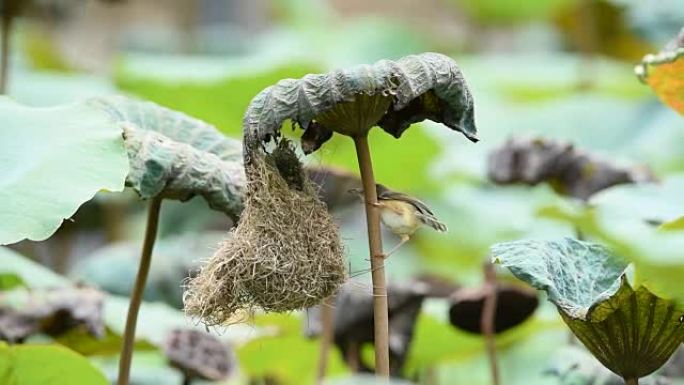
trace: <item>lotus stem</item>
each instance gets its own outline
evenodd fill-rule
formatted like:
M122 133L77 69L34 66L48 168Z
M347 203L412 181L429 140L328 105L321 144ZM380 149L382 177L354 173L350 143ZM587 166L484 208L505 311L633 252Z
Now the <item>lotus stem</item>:
M486 348L490 365L492 384L496 385L500 384L496 350L495 333L495 322L497 301L496 278L493 265L487 262L484 267L484 272L486 293L486 297L483 306L481 322L481 329L485 339Z
M384 257L382 247L382 241L380 229L380 213L376 206L377 202L376 185L374 177L367 135L353 137L363 186L367 224L373 291L374 329L374 339L376 375L380 377L389 378L389 324L387 291L384 266Z
M629 379L625 379L625 385L638 385L638 378L631 378Z
M151 199L149 204L147 221L142 251L138 270L129 306L124 334L124 339L120 358L119 367L118 385L129 385L130 372L135 336L136 323L151 262L152 253L156 237L161 203L162 199L158 196Z
M331 296L321 304L321 316L322 330L320 338L320 347L318 367L316 382L319 385L323 383L327 370L330 349L334 334L334 317L333 296Z
M7 0L5 3L0 23L1 35L2 33L0 44L0 94L7 94L7 90L9 65L10 45L10 37L12 28L12 24L14 16L14 8L18 5L12 0Z

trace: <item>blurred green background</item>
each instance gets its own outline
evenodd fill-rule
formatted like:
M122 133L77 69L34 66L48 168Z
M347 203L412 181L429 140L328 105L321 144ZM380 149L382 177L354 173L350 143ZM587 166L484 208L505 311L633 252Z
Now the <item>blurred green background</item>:
M445 235L423 230L387 262L388 276L393 283L430 275L466 287L482 283L481 267L493 243L529 237L574 236L573 224L541 211L575 204L546 187L495 187L486 180L487 153L513 136L536 136L567 141L621 164L649 166L658 179L669 179L684 171L684 119L658 101L652 90L637 80L632 69L644 54L656 51L684 25L684 7L681 0L373 0L126 0L122 1L36 0L31 10L17 20L12 46L8 95L26 105L45 106L69 103L91 96L121 93L156 102L209 122L231 137L240 138L243 112L255 94L281 79L425 51L447 54L459 63L475 98L476 120L481 141L476 144L432 121L413 125L399 141L377 129L370 138L377 181L426 200L451 230ZM97 285L113 294L106 308L111 334L120 334L144 225L144 205L133 195L102 194L86 204L50 240L12 244L12 249L62 275ZM153 342L155 333L188 322L181 311L181 280L210 254L232 223L197 200L185 204L166 202L139 331L140 338ZM260 315L246 325L229 326L220 332L236 348L242 376L235 383L298 385L314 383L318 343L303 336L306 314ZM574 351L565 358L568 333L552 306L543 303L533 318L498 337L502 381L504 385L588 384L596 368L596 363ZM421 385L490 384L482 338L453 329L448 323L446 299L424 302L404 374ZM358 280L369 281L365 231L360 204L345 204L333 211L342 225L350 269ZM180 377L153 347L135 356L133 377L136 384L178 384ZM311 166L333 166L358 174L352 141L337 136L305 161ZM111 377L116 373L116 348L88 350L88 356ZM337 351L332 352L331 377L349 375ZM0 268L19 269L22 258L0 258ZM397 241L391 234L385 234L386 245ZM65 343L76 350L84 341Z

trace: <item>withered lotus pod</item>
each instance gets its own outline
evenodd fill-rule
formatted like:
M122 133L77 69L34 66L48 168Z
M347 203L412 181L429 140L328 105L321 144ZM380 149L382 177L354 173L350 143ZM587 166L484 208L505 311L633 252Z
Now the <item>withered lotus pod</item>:
M597 244L566 238L555 241L519 241L495 245L492 249L493 260L510 269L513 274L540 290L546 291L550 300L556 305L563 319L577 337L602 364L631 384L662 367L684 340L683 310L673 301L657 297L643 286L633 290L626 277L627 263L615 255L608 248Z
M237 369L237 361L234 353L217 338L210 334L190 329L173 329L167 335L164 347L164 352L171 365L179 369L184 375L186 384L190 384L192 379L199 379L213 381L223 380L234 374Z
M494 332L499 333L508 330L524 322L534 313L539 303L536 291L532 289L509 284L498 284L496 288L496 307L494 321ZM454 327L471 333L482 334L481 320L485 302L489 291L484 287L476 287L474 288L463 288L455 292L451 297L451 304L449 310L449 320Z

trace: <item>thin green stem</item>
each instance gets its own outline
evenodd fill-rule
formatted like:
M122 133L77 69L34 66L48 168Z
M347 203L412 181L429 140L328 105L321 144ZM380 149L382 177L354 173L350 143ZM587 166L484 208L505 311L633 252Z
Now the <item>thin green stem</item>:
M374 329L374 339L376 375L380 377L389 378L389 327L387 291L384 266L384 258L382 247L382 241L380 229L380 213L376 206L377 202L376 188L367 136L353 137L363 186L368 235L371 266L371 272L373 287Z
M137 319L149 270L151 263L152 253L156 237L161 203L162 199L159 197L153 197L149 204L147 222L139 266L133 290L130 301L124 334L124 339L120 358L119 367L118 385L129 385L130 370L133 352Z

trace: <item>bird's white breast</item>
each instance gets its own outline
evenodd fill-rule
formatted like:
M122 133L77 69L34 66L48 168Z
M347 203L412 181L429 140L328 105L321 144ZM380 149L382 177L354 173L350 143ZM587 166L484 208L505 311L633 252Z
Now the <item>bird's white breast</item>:
M380 213L383 224L389 228L394 233L400 235L412 235L420 225L412 211L412 206L405 204L399 205L392 205L392 208L386 207L382 208Z

